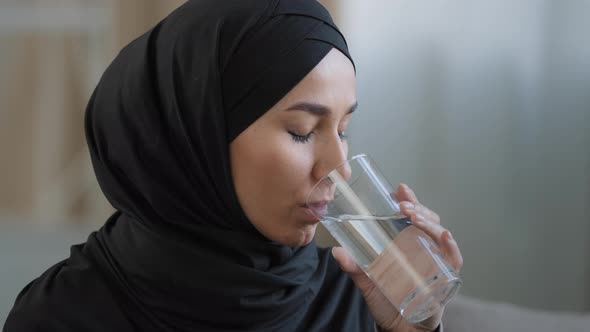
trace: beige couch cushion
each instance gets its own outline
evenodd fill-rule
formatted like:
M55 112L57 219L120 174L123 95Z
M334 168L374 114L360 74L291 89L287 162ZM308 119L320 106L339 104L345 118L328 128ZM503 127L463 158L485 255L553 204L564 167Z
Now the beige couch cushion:
M533 310L510 304L489 302L479 300L462 296L458 296L448 305L443 318L445 332L501 332L505 331L516 332L590 332L590 313L582 314Z

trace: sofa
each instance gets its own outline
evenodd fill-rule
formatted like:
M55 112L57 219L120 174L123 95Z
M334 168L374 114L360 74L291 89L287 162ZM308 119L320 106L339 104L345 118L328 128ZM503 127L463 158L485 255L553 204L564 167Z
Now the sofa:
M590 313L578 313L535 310L507 303L492 302L459 295L450 302L443 317L445 332L571 332L590 332Z

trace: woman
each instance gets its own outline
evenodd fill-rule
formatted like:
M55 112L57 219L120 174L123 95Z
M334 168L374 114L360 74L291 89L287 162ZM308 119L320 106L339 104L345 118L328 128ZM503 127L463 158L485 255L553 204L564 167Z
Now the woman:
M303 201L316 181L347 158L347 145L344 133L356 105L354 68L344 39L323 7L313 0L190 1L122 50L106 71L89 102L86 115L86 133L93 165L101 188L117 211L85 244L73 246L70 257L49 269L20 293L3 331L374 331L431 331L438 329L442 313L414 326L404 321L342 249L317 249L313 238L318 221L310 219ZM457 270L461 267L461 254L450 233L440 226L437 215L420 204L409 187L401 185L396 193L406 214L437 241Z

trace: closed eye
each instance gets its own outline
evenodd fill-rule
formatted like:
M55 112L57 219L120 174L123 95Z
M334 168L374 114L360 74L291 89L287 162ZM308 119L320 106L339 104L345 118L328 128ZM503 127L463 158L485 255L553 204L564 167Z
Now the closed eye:
M289 133L294 141L300 143L306 143L310 141L312 136L313 132L311 132L305 135L300 135L293 132L289 131Z

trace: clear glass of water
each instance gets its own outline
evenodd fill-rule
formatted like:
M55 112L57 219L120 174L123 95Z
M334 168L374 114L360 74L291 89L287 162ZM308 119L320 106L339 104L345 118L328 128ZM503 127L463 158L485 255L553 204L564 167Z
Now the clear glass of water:
M331 234L367 274L380 290L399 311L404 318L412 323L419 322L431 316L445 305L457 292L462 282L459 276L446 260L443 253L428 235L413 225L409 218L401 214L398 202L393 195L394 190L370 158L365 153L353 157L333 170L315 185L307 199L307 205Z

